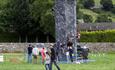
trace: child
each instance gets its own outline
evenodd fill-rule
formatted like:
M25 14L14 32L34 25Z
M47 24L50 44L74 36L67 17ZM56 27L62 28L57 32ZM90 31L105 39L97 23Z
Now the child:
M45 66L46 70L49 70L50 66L51 58L50 60L50 55L47 51L46 53L45 62Z

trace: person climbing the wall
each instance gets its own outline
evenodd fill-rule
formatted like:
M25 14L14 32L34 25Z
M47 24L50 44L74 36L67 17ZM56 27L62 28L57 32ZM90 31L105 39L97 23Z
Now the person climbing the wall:
M68 49L71 62L73 62L73 44L71 40L69 38L67 45Z

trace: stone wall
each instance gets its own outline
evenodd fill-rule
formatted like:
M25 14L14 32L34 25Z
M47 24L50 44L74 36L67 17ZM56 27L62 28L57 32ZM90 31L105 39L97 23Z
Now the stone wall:
M91 52L106 52L115 51L115 43L80 43L81 47L86 46L89 48ZM28 44L31 44L29 43L0 43L0 52L25 52L25 50L28 46ZM50 45L47 43L43 44L45 43L31 43L33 45L37 45L39 47L43 47L43 46L47 47Z
M93 31L102 30L106 30L111 29L109 30L114 29L115 29L115 23L94 23L96 24L88 23L82 23L77 26L79 26L79 30L82 31L86 31L90 30Z
M13 52L11 53L16 52L14 53L26 52L27 50L28 45L30 44L41 48L43 47L47 47L51 44L49 43L0 43L0 52L8 53Z

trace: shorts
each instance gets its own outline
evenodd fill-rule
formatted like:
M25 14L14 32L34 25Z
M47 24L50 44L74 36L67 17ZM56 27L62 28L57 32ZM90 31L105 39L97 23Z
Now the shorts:
M37 55L33 55L34 59L37 59Z

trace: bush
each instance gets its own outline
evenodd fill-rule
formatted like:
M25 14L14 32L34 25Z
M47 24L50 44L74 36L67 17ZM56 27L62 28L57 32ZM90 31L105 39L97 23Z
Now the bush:
M102 10L100 8L96 8L91 10L94 12L100 14L102 13Z
M95 21L96 22L112 22L112 21L109 17L109 15L106 15L102 14L100 15L99 15Z
M113 12L115 15L115 6L112 10L112 14Z
M89 22L93 22L93 19L91 15L84 14L83 17L84 22L89 23Z
M80 42L115 42L115 30L108 30L104 31L99 31L85 32L81 32L81 37Z
M84 0L83 4L85 8L90 8L95 6L95 4L94 0Z
M113 5L112 0L101 0L100 3L103 7L104 10L109 11L113 8Z

